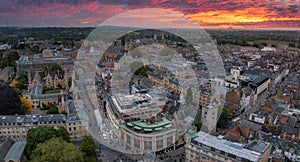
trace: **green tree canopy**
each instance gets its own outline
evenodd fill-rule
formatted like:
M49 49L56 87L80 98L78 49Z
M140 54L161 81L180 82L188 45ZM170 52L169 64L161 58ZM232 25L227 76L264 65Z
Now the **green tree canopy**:
M14 51L12 52L11 52L8 54L2 59L0 57L0 69L4 69L6 67L12 67L16 68L16 63L15 61L19 60L20 56L19 56L18 52Z
M70 142L70 136L67 130L65 130L67 129L61 126L59 128L58 126L57 133L57 137L61 137L64 141L69 142Z
M92 137L88 136L84 137L80 146L80 150L86 155L93 155L95 154L95 150L97 146L97 145Z
M49 162L82 162L84 161L83 156L83 154L78 147L77 147L73 144L67 142L60 138L51 138L51 139L46 141L46 142L38 144L32 155L32 162L48 161Z
M59 114L59 113L57 105L52 105L47 112L47 114Z
M41 52L39 46L36 45L32 47L31 50L32 52L36 54Z
M56 63L52 65L51 70L52 71L62 71L63 70L61 66L58 64Z
M22 84L28 84L28 72L24 70L20 70L20 72L17 78L15 79Z
M35 149L39 143L42 143L54 137L59 137L68 142L70 141L70 137L66 137L65 131L67 130L62 130L66 128L61 127L57 130L50 126L38 126L37 128L33 128L28 130L27 137L27 152L29 156L30 156Z
M227 109L225 108L223 108L220 116L218 120L217 125L220 129L220 127L225 127L225 125L229 122L230 118L229 117L229 113Z
M197 129L197 132L201 130L202 124L202 122L198 119L194 119L194 123Z
M10 85L2 85L0 82L0 115L13 115L17 114L19 115L23 115L25 114L25 110L21 107L21 101L18 95L13 89L8 86Z

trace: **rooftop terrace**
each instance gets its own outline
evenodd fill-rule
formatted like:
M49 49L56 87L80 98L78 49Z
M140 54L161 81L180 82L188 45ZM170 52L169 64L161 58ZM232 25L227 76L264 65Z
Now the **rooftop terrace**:
M112 95L110 104L113 104L115 109L117 109L118 112L123 113L128 113L134 111L138 111L143 109L147 109L152 108L150 109L161 108L159 107L165 105L165 101L159 101L159 100L152 97L148 94L143 94L125 95L117 94L113 96Z

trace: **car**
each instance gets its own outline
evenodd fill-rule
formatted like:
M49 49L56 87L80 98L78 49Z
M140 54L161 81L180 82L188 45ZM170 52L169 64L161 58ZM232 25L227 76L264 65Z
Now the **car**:
M108 137L106 133L103 133L103 139L106 140L108 139Z

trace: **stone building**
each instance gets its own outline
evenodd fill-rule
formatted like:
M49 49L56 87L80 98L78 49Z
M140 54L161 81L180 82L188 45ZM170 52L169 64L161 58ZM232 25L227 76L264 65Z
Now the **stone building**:
M0 140L4 139L23 140L26 139L28 129L35 128L38 126L54 126L52 127L57 128L60 126L65 127L70 135L71 139L81 138L82 137L87 135L87 131L86 131L84 126L75 114L69 117L64 116L66 115L58 114L49 115L51 114L46 114L44 115L9 115L3 116L5 115L0 115Z
M232 142L224 140L222 136L216 137L200 131L196 135L196 137L192 138L186 145L185 151L186 157L185 161L190 162L213 161L237 162L263 162L268 161L271 151L271 147L270 143L260 140L255 140L245 145L240 143Z

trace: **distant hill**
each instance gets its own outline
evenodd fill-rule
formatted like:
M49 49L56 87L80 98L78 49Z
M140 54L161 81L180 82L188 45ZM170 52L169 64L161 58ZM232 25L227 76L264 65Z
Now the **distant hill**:
M17 114L19 115L23 115L25 114L25 110L21 108L21 101L17 93L11 88L7 85L2 83L0 83L0 115L13 115Z

